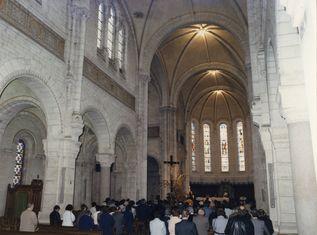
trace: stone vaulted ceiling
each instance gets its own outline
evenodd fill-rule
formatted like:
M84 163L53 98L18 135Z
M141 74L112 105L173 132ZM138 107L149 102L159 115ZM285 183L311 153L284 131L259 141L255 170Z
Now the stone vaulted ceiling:
M238 40L231 33L219 26L204 23L200 24L195 24L183 27L176 30L167 37L161 44L157 51L152 63L152 72L154 79L153 83L159 84L162 93L162 97L170 97L161 103L176 105L181 95L184 102L186 114L199 120L208 119L214 121L218 121L223 119L232 120L243 117L248 113L248 109L246 105L247 95L247 82L244 71L245 55Z

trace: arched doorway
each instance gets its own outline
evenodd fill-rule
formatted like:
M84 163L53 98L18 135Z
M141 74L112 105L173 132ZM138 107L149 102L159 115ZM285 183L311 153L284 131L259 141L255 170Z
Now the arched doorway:
M137 193L137 160L136 147L134 139L130 130L125 127L121 127L117 133L115 141L115 162L112 167L111 174L111 197L117 200L124 198L136 199Z
M157 161L154 157L148 156L147 161L147 199L149 200L153 200L157 197L156 196L160 195L160 182L159 165Z

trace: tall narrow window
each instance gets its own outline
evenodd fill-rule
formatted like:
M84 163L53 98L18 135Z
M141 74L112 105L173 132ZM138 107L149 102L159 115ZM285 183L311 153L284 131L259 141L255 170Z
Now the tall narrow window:
M239 171L245 171L245 156L244 141L243 128L243 124L241 121L237 123L237 139L238 151L238 155Z
M224 172L228 172L229 170L229 166L228 149L228 144L227 129L227 125L225 124L220 124L220 140L221 158L221 171Z
M123 67L124 59L124 29L123 30L122 26L118 32L118 39L117 43L118 43L117 47L118 59L118 65L120 70L122 71Z
M113 59L113 50L115 34L115 12L113 6L111 6L109 10L109 15L107 27L107 44L108 58Z
M192 152L192 171L196 171L196 125L193 121L191 124L191 136Z
M15 163L14 172L15 174L13 178L13 186L20 184L22 180L23 162L24 161L25 145L23 141L24 140L19 140L17 144L16 154Z
M211 172L211 149L210 132L210 126L208 124L204 124L203 126L204 140L204 150L205 168L205 172Z
M101 3L100 2L98 9L98 14L97 31L97 48L102 49L103 45L103 39L104 35L103 31L104 25L104 5Z

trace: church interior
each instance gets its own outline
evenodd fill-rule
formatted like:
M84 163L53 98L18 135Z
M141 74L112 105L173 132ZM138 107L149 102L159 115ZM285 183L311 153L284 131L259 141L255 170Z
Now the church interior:
M258 208L265 210L271 219L276 234L317 234L317 99L316 64L316 2L309 0L71 0L0 0L0 231L2 218L18 217L31 200L40 224L47 224L52 207L58 204L63 211L68 203L79 209L81 204L102 203L107 199L154 200L168 198L172 196L221 197L227 192L233 201L243 197Z

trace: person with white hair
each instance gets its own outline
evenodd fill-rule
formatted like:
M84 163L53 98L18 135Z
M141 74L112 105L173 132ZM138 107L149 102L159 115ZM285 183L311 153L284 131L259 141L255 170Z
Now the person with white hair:
M20 227L19 231L24 232L35 232L37 228L38 222L37 216L33 210L34 206L34 204L30 203L28 203L27 208L25 211L23 211L20 217Z
M198 215L194 216L193 221L196 225L197 229L199 235L208 235L209 227L209 223L208 219L205 215L205 212L203 208L200 208L198 211Z

